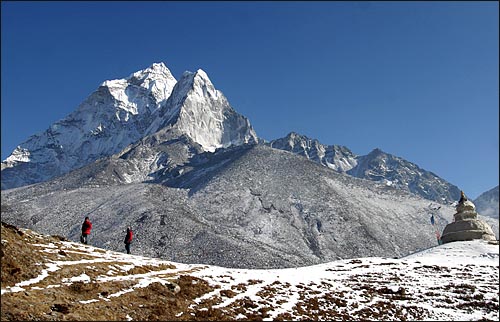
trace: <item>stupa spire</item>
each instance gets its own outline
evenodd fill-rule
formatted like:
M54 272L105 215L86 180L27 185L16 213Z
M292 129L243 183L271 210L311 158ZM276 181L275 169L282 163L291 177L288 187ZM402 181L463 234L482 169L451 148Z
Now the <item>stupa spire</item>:
M463 191L461 191L461 197L459 201L459 204L464 202L468 200L468 199Z

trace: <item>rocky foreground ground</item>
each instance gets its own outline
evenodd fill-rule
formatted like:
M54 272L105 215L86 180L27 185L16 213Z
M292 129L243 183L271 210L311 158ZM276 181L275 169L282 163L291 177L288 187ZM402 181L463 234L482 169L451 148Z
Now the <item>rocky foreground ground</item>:
M488 243L484 241L458 242L443 245L399 259L374 257L344 260L309 267L268 270L229 269L215 266L179 264L162 260L113 252L68 241L62 237L41 235L35 232L1 223L1 320L266 320L466 320L499 321L499 242Z

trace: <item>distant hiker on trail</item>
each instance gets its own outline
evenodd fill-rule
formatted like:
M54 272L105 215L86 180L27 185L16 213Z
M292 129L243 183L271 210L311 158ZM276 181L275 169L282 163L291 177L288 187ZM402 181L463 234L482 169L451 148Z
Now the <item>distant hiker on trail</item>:
M92 228L92 224L90 221L89 217L85 217L85 219L82 225L82 233L80 239L81 242L85 244L88 244L88 235L89 235Z
M125 247L128 255L129 253L130 255L130 245L132 241L133 237L133 232L130 227L127 227L127 231L124 243L125 243Z

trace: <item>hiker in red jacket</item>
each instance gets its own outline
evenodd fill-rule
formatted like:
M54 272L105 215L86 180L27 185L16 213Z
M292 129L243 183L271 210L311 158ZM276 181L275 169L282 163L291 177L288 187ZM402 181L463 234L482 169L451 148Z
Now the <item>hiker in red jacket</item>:
M89 217L85 217L85 219L82 225L82 232L81 236L80 241L85 244L88 244L88 235L89 235L92 228L92 224L90 221Z
M127 227L127 232L124 243L125 243L125 247L128 255L129 253L130 255L130 245L132 241L133 237L133 232L130 227Z

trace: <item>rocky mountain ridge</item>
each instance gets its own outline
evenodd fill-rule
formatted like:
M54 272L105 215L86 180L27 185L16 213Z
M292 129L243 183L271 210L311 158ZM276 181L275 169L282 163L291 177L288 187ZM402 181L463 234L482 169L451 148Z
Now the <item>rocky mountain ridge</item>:
M303 156L338 172L347 172L357 166L357 156L345 146L331 145L325 145L321 143L316 139L312 139L294 132L290 132L286 137L270 141L268 145L274 148L292 152L299 155Z
M366 179L395 187L399 189L411 192L424 198L445 204L450 204L460 198L460 189L431 172L422 169L415 164L393 155L384 152L377 148L363 156L356 155L346 147L342 146L321 144L317 139L312 139L291 131L285 138L270 141L269 146L291 152L302 156L336 171L360 178Z

